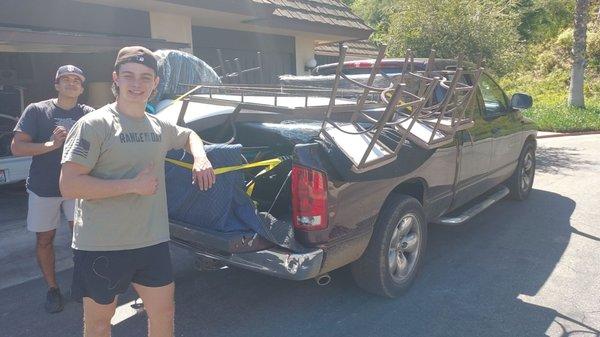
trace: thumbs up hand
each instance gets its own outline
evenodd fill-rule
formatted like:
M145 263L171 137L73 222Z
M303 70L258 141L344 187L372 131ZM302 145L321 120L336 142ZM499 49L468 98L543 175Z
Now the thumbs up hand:
M150 164L152 165L147 166L132 180L134 193L141 195L153 195L156 193L158 186L158 179L154 172L154 164Z

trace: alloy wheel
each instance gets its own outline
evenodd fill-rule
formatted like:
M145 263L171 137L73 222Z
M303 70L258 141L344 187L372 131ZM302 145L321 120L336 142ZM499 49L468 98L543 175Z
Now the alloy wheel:
M419 221L415 214L409 213L402 217L394 229L390 243L388 253L388 270L393 280L397 282L401 282L411 274L415 267L418 256L421 237Z

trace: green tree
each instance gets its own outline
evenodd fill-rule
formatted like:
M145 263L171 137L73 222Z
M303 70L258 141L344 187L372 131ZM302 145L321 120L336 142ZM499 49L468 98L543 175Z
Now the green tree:
M397 0L347 0L348 2L352 2L352 11L365 20L365 22L375 29L375 31L371 38L373 40L379 42L384 41L387 36L390 16L394 7L399 1Z
M436 49L438 57L456 57L460 52L472 60L477 60L480 54L486 59L488 65L499 73L503 73L509 69L520 48L519 37L517 30L518 16L514 9L518 4L512 1L482 0L402 0L395 3L391 12L388 31L386 35L389 47L389 53L394 56L403 56L407 47L416 52L418 56L427 57L431 48Z
M571 24L574 7L574 1L570 0L520 0L515 9L519 16L518 30L522 41L529 43L536 43L556 37L560 32Z
M576 5L574 22L573 45L572 53L573 63L571 73L571 79L569 89L568 105L583 108L585 107L583 90L585 65L586 41L587 26L589 14L590 0L577 0Z

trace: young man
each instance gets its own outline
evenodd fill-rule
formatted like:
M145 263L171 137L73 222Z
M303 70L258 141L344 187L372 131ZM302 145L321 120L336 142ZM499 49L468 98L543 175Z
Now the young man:
M72 198L77 198L73 239L74 265L72 296L83 299L84 313L84 336L91 337L110 335L110 321L115 311L117 295L124 292L131 283L143 301L148 317L148 336L173 336L174 300L174 287L168 242L169 236L164 175L164 159L167 151L176 148L184 148L194 156L192 180L201 190L210 189L215 181L215 174L205 154L202 141L192 130L170 124L144 112L146 103L159 82L156 57L147 48L135 46L120 49L115 63L113 75L116 102L87 115L76 124L68 135L63 155L60 187L63 194Z
M93 108L77 103L79 97L83 92L84 75L80 68L70 65L58 67L55 77L55 87L59 97L29 105L24 111L14 130L15 132L11 147L12 153L17 156L33 156L26 185L29 194L27 224L28 230L35 232L37 237L36 252L38 262L49 289L46 297L45 310L50 313L55 313L63 310L64 302L55 278L55 262L53 244L56 231L61 219L60 215L61 207L71 228L73 227L74 201L61 196L59 189L60 162L62 153L63 144L69 130L76 121Z

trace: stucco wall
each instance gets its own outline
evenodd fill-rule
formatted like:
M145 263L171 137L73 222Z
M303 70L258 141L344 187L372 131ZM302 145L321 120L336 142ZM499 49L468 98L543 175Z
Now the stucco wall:
M193 50L192 42L193 44L191 17L181 15L152 11L154 12L149 12L151 36L153 38L163 39L172 42L188 43L191 47L183 50L191 53Z
M309 73L309 72L305 70L305 66L308 60L314 59L314 38L296 36L295 39L296 73L298 75L305 75Z

